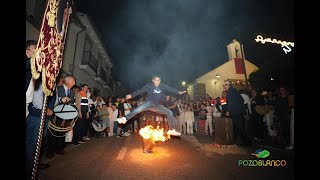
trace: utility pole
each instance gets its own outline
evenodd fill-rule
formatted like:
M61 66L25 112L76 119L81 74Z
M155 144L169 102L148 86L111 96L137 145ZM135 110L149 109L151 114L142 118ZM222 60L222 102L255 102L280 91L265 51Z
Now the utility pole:
M241 42L238 43L240 43L241 53L243 61L243 65L245 78L245 82L247 83L247 76L245 64L245 59L243 49L243 44L242 46Z
M245 82L246 87L245 85L246 89L247 89L248 85L247 87L248 82L246 69L245 64L245 58L243 48L243 43L242 45L241 40L240 36L241 38L240 33L240 26L239 24L238 33L239 41L241 53L243 65L244 70Z

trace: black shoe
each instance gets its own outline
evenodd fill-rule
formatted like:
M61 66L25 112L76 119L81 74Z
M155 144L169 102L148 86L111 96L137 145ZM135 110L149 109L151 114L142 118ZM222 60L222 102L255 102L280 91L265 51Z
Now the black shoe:
M39 167L39 170L45 169L50 167L51 166L47 163L40 163L38 169Z
M120 135L115 136L118 138L122 138L123 136L119 134Z

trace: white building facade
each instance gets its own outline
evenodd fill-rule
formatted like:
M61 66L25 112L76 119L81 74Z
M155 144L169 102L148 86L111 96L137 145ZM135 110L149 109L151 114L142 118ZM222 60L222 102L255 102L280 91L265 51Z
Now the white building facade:
M236 69L235 62L235 58L242 58L244 56L244 52L240 52L244 49L240 47L240 43L234 39L227 47L229 60L225 63L221 65L200 77L195 80L189 85L187 90L191 100L198 99L201 95L203 98L207 94L213 98L220 97L222 96L222 92L224 91L223 86L224 81L227 80L231 81L231 82L235 88L240 89L245 87L245 80L245 74L237 74ZM244 58L245 72L248 78L253 71L258 70L258 67L251 63L251 62Z

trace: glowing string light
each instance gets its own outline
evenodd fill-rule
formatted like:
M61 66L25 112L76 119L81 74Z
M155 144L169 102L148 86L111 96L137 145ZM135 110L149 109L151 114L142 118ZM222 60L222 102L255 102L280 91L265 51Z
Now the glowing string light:
M287 53L292 51L292 48L290 47L294 47L294 42L281 41L281 40L274 39L268 38L264 39L261 35L258 35L255 40L257 42L262 42L260 43L265 44L267 42L275 44L280 44L282 48L283 51L287 54Z
M260 43L265 44L267 42L275 44L281 44L281 46L285 46L285 45L289 46L294 47L294 42L280 41L282 40L272 39L271 41L271 38L267 38L265 39L260 35L258 35L255 40L257 42L262 42Z

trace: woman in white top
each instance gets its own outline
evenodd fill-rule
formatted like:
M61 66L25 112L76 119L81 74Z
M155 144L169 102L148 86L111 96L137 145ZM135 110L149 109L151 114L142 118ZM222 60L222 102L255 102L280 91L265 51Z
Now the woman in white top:
M126 100L123 104L124 106L124 110L125 116L129 114L131 112L132 108L131 104ZM132 122L134 121L131 121L127 123L126 124L124 127L124 131L126 135L130 135L128 134L132 133L133 129L132 128Z
M91 90L88 90L87 95L88 100L89 116L89 121L88 121L86 126L88 127L86 128L89 128L89 124L92 123L92 122L94 118L95 112L94 113L95 109L94 103L91 97L92 93L91 95ZM88 141L89 140L91 139L88 136L88 130L85 134L84 140Z
M118 124L119 124L117 120L118 112L117 106L114 104L112 104L113 113L113 117L112 120L114 124L113 132L116 132L117 133L117 137L122 137L118 135L120 135L120 130L122 130L118 128Z
M180 118L179 116L181 124L183 129L183 134L187 134L187 128L185 118L185 114L187 110L188 105L187 103L183 103L181 106L183 107L181 107ZM179 110L180 112L180 109Z
M109 113L109 117L110 121L109 120L110 125L109 123L110 130L109 137L114 135L114 119L113 121L114 117L114 112L112 108L112 102L109 102L108 105L107 109Z
M176 101L176 105L177 107L179 112L179 116L177 118L177 122L176 126L177 126L176 128L178 132L182 132L182 128L184 121L184 113L183 106L184 106L182 102L181 103L181 99L179 99Z
M96 96L96 101L94 103L95 106L99 105L101 108L103 104L106 104L100 96Z
M187 123L187 134L192 135L193 133L193 123L195 122L194 117L194 113L191 106L189 105L187 105L187 110L185 112L185 116L184 114L186 125Z
M206 101L206 107L205 107L208 112L206 116L207 116L206 124L205 129L206 134L208 134L208 126L209 128L209 132L210 136L211 136L213 132L212 128L213 130L213 128L212 124L213 120L212 116L214 111L213 107L211 106L209 101Z

